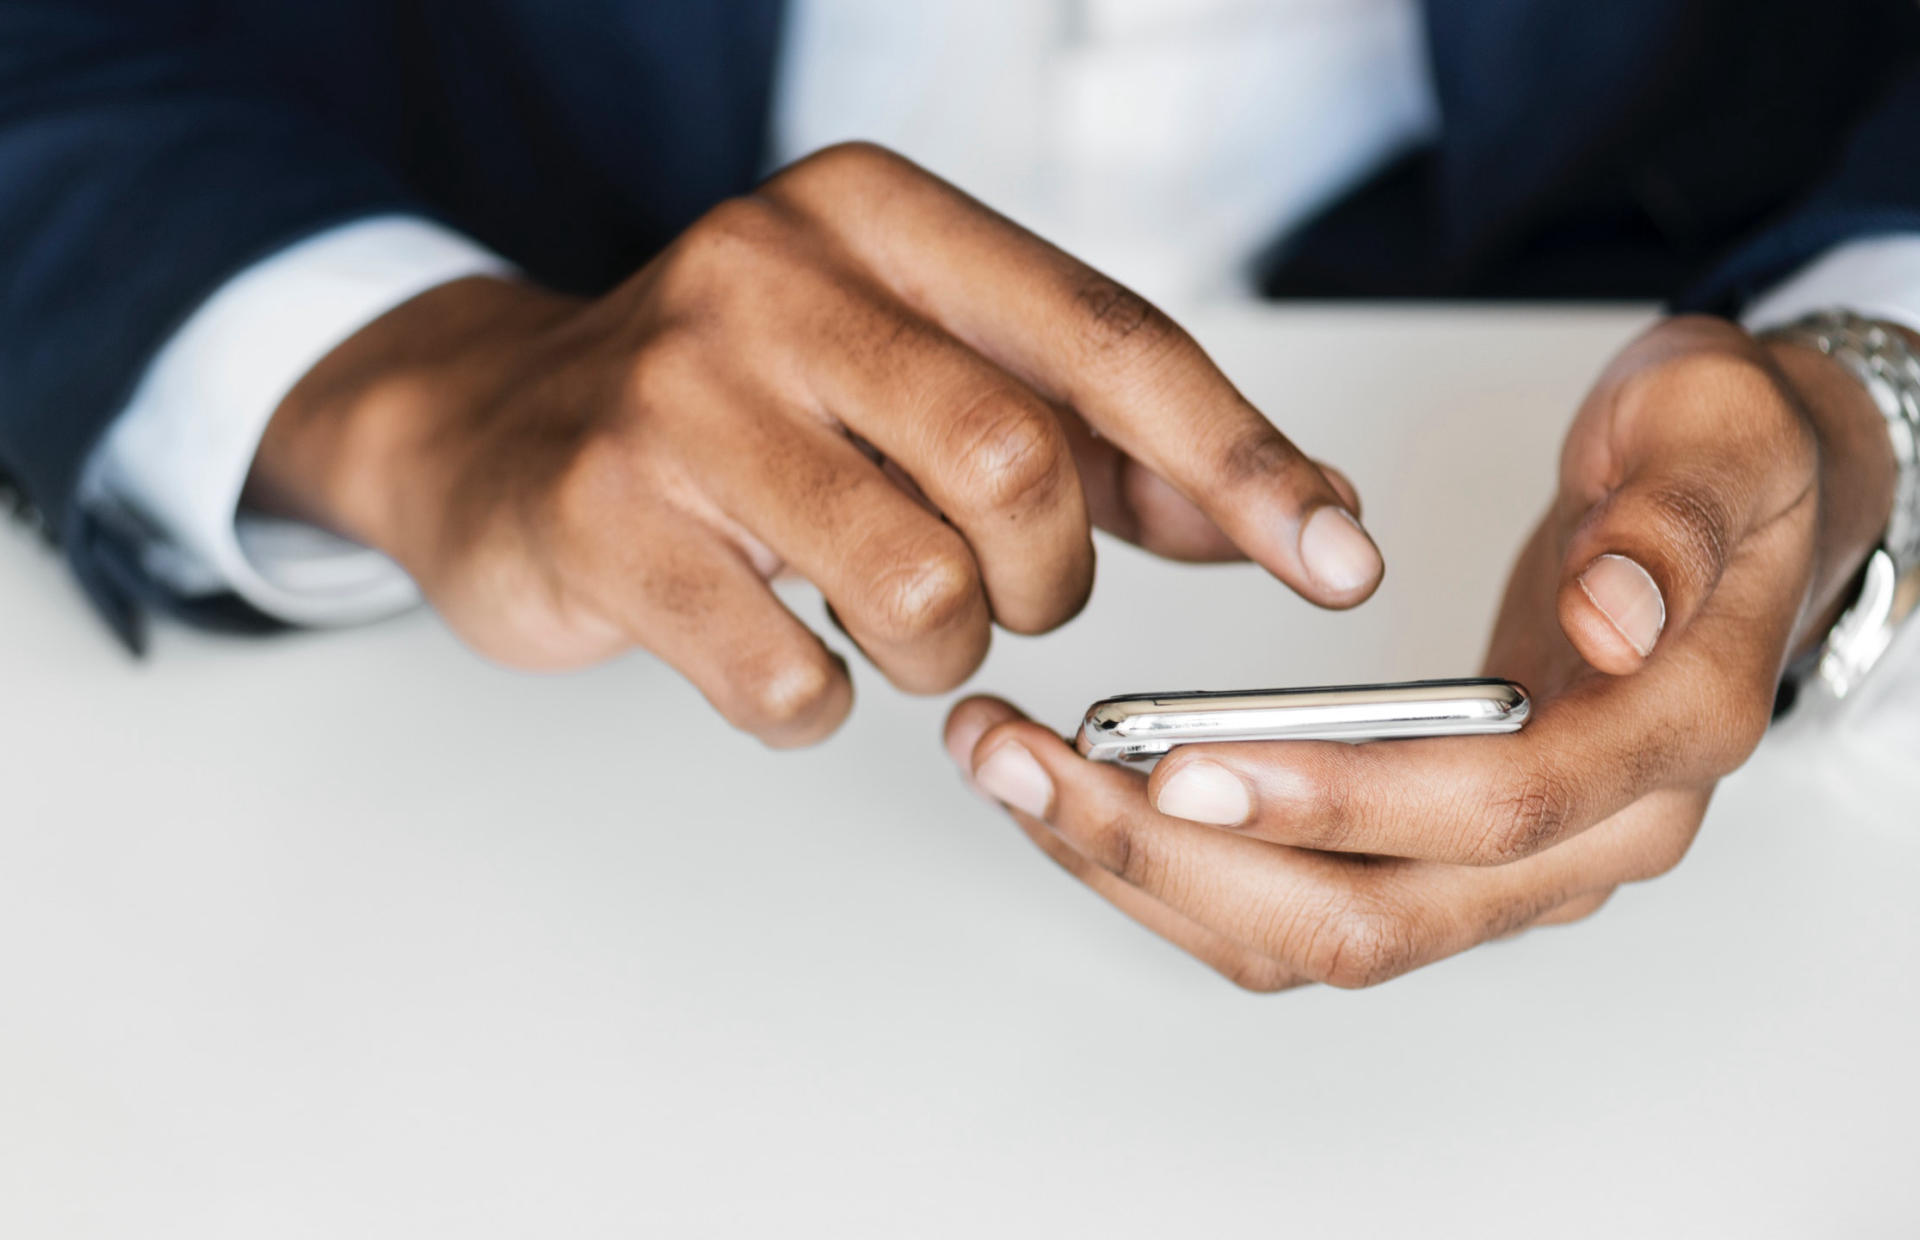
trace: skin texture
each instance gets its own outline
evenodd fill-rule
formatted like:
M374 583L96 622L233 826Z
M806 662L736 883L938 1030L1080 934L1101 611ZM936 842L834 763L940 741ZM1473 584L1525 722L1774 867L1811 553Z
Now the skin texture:
M1613 362L1577 415L1563 447L1558 496L1518 556L1490 642L1485 672L1523 682L1534 694L1534 719L1517 735L1372 744L1284 743L1190 746L1166 758L1150 776L1081 759L1064 741L994 698L964 700L947 721L948 751L983 790L1000 795L1022 830L1047 854L1119 908L1240 984L1262 992L1312 982L1367 987L1490 939L1591 914L1618 885L1663 874L1685 856L1717 781L1745 761L1767 730L1777 682L1791 655L1823 634L1889 515L1895 470L1881 417L1844 371L1815 352L1759 343L1719 320L1676 319L1656 327ZM1603 555L1631 558L1658 587L1666 621L1645 655L1598 608L1580 578ZM1245 820L1219 826L1156 812L1160 794L1194 763L1216 763L1244 789ZM1238 792L1204 803L1238 806Z
M1153 306L895 155L855 144L811 157L712 212L627 283L597 301L570 299L516 282L473 278L430 291L371 324L318 365L277 410L256 460L248 501L333 528L394 557L466 642L498 662L541 670L581 666L642 646L674 665L734 724L779 747L821 740L848 714L852 693L843 660L783 607L767 583L785 571L819 585L845 635L903 690L949 691L980 665L994 624L1025 634L1050 630L1078 612L1093 585L1095 525L1178 559L1252 558L1315 603L1346 608L1367 598L1383 571L1373 544L1335 511L1356 504L1349 485L1313 464L1240 396L1191 339Z

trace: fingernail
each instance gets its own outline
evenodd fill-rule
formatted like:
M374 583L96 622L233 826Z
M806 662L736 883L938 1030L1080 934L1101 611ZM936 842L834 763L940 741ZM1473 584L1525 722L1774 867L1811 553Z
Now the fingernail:
M1615 554L1607 554L1596 558L1579 578L1579 583L1589 599L1629 644L1644 658L1651 653L1664 627L1667 612L1659 586L1644 568L1629 558Z
M1025 747L1011 741L995 749L975 771L975 781L981 789L1000 802L1036 818L1045 818L1053 797L1053 786L1047 773Z
M1202 760L1185 764L1161 786L1155 802L1158 811L1169 816L1207 824L1227 826L1243 824L1251 815L1252 807L1250 794L1245 784L1227 769L1215 763Z
M946 746L951 758L961 769L963 773L971 773L973 751L986 729L985 719L971 719L954 727L946 738Z
M1377 549L1354 517L1339 506L1328 505L1314 511L1302 530L1299 542L1300 555L1308 572L1318 583L1339 594L1349 594L1371 585L1382 573L1382 560Z

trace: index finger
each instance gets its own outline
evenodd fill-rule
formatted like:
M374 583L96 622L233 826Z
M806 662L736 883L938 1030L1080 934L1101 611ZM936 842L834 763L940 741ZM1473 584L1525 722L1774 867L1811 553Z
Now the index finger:
M1246 400L1185 331L1143 298L913 165L877 147L855 145L830 149L791 169L762 192L827 229L899 298L1051 399L1072 407L1106 438L1162 477L1209 516L1242 550L1311 601L1333 607L1353 606L1374 592L1384 568L1378 551L1325 474Z

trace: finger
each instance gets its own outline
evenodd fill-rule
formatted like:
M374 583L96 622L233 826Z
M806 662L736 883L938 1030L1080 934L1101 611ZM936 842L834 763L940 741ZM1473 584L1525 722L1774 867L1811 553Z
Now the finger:
M1176 946L1239 987L1259 993L1275 993L1308 984L1309 979L1287 965L1249 949L1178 912L1092 863L1042 822L1013 810L1010 814L1025 835L1053 861L1139 925Z
M650 539L600 538L589 544L591 560L577 576L592 592L592 608L686 677L732 725L777 748L807 745L825 738L846 719L854 696L844 660L830 650L778 600L754 566L716 534L681 513L663 512L647 522Z
M1171 485L1091 430L1077 414L1063 408L1058 415L1073 452L1092 524L1161 557L1188 562L1227 562L1245 560L1245 555L1205 512Z
M1160 475L1211 517L1247 554L1312 601L1328 606L1353 606L1374 592L1383 570L1378 551L1320 470L1249 404L1186 333L1145 300L894 155L870 146L836 148L783 173L765 192L831 232L910 305L1056 402L1071 406L1125 453Z
M1568 902L1539 918L1532 925L1541 927L1571 924L1586 919L1599 911L1609 900L1613 894L1613 889L1593 893Z
M972 754L974 783L1017 817L1045 825L1074 852L1112 880L1154 899L1246 951L1277 960L1317 981L1340 975L1338 964L1328 968L1300 943L1285 941L1271 932L1275 910L1325 908L1330 862L1346 862L1217 833L1154 813L1141 796L1138 776L1114 766L1086 762L1043 727L1018 719L989 728Z
M1091 430L1077 414L1060 409L1059 416L1077 462L1093 525L1163 557L1186 562L1208 563L1241 561L1247 557L1205 512L1175 488ZM1324 462L1318 465L1356 517L1361 513L1361 499L1349 478Z
M1052 408L1032 390L902 305L855 289L827 289L806 320L805 379L825 408L911 478L917 489L958 528L973 550L994 620L1012 631L1035 634L1056 627L1079 612L1091 589L1095 564L1087 511L1072 451Z
M1663 794L1622 815L1616 829L1591 834L1561 849L1504 869L1479 869L1391 859L1350 857L1268 845L1158 815L1126 787L1124 773L1087 762L1043 729L1016 721L990 730L977 745L975 779L1021 813L1043 805L1046 824L1081 855L1125 882L1234 942L1316 980L1339 986L1367 986L1527 925L1575 900L1647 874L1653 833L1666 838L1655 865L1669 865L1683 849L1705 798L1679 799Z
M982 661L990 640L990 614L972 552L960 534L916 503L832 427L765 407L767 399L718 399L698 419L673 424L677 450L690 466L703 497L821 590L850 637L892 683L909 692L943 692L963 681Z
M1530 923L1517 926L1506 933L1495 937L1510 939L1517 938L1533 929L1550 926L1569 924L1582 920L1596 912L1611 898L1612 890L1605 890L1577 897L1543 914Z
M1094 526L1167 559L1211 565L1247 558L1209 515L1160 476L1102 438L1072 409L1059 409L1058 416L1071 445ZM1346 475L1326 463L1318 464L1350 512L1359 516L1359 493Z
M1779 648L1776 634L1743 632L1741 627L1760 623L1737 613L1696 628L1695 639L1632 678L1589 677L1538 703L1526 728L1512 735L1437 738L1352 745L1335 742L1228 743L1184 746L1163 759L1149 780L1149 798L1163 814L1295 847L1486 866L1506 865L1561 844L1661 787L1705 782L1735 768L1758 743L1769 723L1768 661L1753 651Z
M1053 861L1139 925L1176 946L1238 986L1259 993L1273 993L1307 984L1308 979L1282 963L1261 955L1187 917L1095 865L1043 823L1017 811L1009 811L1022 833Z
M1171 908L1092 863L1038 819L1014 810L1009 813L1023 832L1043 853L1127 916L1246 989L1269 993L1303 984L1306 978L1270 959L1257 954ZM972 748L987 729L1021 717L1008 703L982 697L963 700L950 714L946 729L947 746L962 771L970 774Z
M1710 351L1687 359L1661 382L1624 387L1615 395L1610 437L1618 479L1580 519L1565 556L1558 602L1560 624L1574 646L1593 667L1611 674L1630 674L1691 624L1735 557L1747 552L1754 534L1798 510L1802 537L1813 537L1813 446L1809 431L1764 369L1738 357Z

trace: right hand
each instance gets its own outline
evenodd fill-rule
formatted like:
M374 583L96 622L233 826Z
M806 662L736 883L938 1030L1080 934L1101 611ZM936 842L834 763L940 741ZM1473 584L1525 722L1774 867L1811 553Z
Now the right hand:
M515 666L565 669L642 645L680 669L731 722L775 745L809 744L835 729L852 702L845 664L781 605L766 583L789 566L819 586L848 636L901 689L939 693L960 684L985 657L992 622L1025 634L1057 627L1082 607L1093 579L1092 523L1180 559L1252 558L1316 604L1347 608L1371 594L1383 569L1344 481L1307 459L1236 392L1189 336L1143 300L897 156L860 144L823 151L709 213L631 280L595 302L567 298L512 281L471 278L425 293L364 329L312 370L276 413L256 460L253 500L330 527L393 556L457 632L484 655Z
M1688 851L1718 781L1747 760L1766 734L1782 671L1828 631L1893 510L1898 471L1884 418L1865 389L1836 361L1798 345L1756 340L1724 320L1668 319L1633 343L1610 366L1577 413L1560 457L1559 492L1517 561L1496 619L1485 671L1529 686L1534 712L1525 729L1509 736L1439 737L1362 745L1319 740L1191 745L1175 750L1147 776L1086 759L1004 701L973 697L950 715L948 750L978 787L1000 801L1039 848L1125 912L1247 986L1274 990L1307 981L1368 986L1494 938L1591 914L1618 885L1667 873Z

